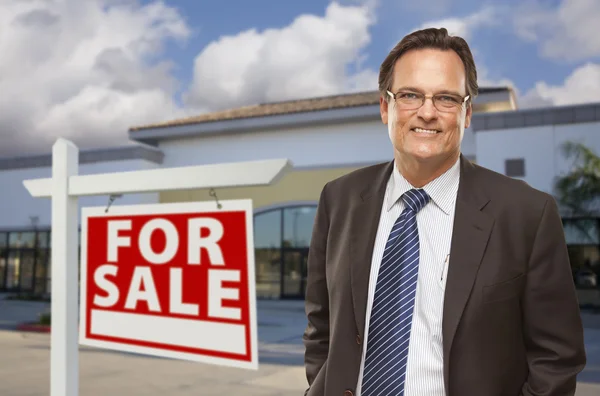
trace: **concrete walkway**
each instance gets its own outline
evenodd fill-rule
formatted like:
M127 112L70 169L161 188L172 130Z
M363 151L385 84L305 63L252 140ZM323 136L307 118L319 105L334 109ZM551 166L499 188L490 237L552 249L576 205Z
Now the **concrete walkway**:
M233 394L256 395L276 395L289 396L302 394L306 383L301 366L297 364L302 358L299 353L286 351L288 363L294 361L295 365L274 363L282 354L278 351L270 353L266 350L258 371L236 369L205 365L197 363L120 353L85 347L80 347L80 394L88 396L123 395L133 396L142 395L148 396L159 395L181 396L186 395L226 395ZM49 334L23 333L11 331L0 331L0 348L3 358L0 362L0 393L4 396L40 396L49 394Z
M259 301L258 308L260 369L256 371L235 369L110 351L87 347L80 347L80 396L104 396L108 394L157 396L168 395L222 395L227 394L297 396L302 395L306 387L303 359L304 348L301 337L306 322L302 301ZM23 333L12 330L3 330L0 334L0 350L3 358L0 362L0 395L5 396L40 396L49 394L49 348L50 338L49 334ZM600 324L600 315L584 319L588 325L586 329L586 342L590 359L586 371L581 375L577 396L600 396L600 329L596 328L596 321ZM0 322L8 329L13 328L19 322L34 319L47 309L47 304L9 301L0 301Z

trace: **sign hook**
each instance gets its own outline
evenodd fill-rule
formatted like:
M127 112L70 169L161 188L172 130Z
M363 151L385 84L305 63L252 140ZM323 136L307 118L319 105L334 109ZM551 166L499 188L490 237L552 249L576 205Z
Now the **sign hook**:
M214 189L215 188L211 188L209 192L209 195L215 198L215 200L217 204L217 208L220 209L222 208L222 206L219 202L217 195Z
M117 197L118 198L122 196L122 194L112 194L109 196L109 200L107 206L105 210L105 213L107 213L111 205Z

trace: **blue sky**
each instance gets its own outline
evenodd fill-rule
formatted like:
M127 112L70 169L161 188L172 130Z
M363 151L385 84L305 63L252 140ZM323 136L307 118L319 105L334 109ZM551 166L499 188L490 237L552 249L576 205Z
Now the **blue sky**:
M242 31L253 29L283 28L293 22L296 17L302 14L323 15L329 2L321 0L305 0L301 2L290 2L266 0L255 0L250 2L242 0L233 0L226 2L202 2L190 0L171 0L166 3L178 8L193 30L188 42L182 47L176 45L170 46L166 56L173 58L182 67L176 74L182 82L190 82L192 75L191 64L194 58L207 44L223 35L235 35ZM537 80L543 80L551 84L560 84L572 70L574 65L564 62L550 62L539 57L536 43L529 43L517 38L509 25L479 30L478 35L469 39L469 44L479 51L478 58L487 64L492 78L510 78L522 89L529 90ZM463 1L451 6L439 7L404 7L391 1L380 1L375 11L377 22L369 29L372 36L371 43L363 50L367 57L366 66L377 69L392 45L409 31L429 21L453 17L464 17L483 7L479 1ZM523 2L512 0L504 4L508 6ZM340 4L354 4L347 1Z
M510 85L517 91L519 107L551 106L600 101L600 36L596 31L600 15L600 0L508 0L504 1L442 0L415 1L405 0L306 0L300 1L252 0L209 1L189 0L29 0L3 0L0 4L0 75L0 129L3 140L0 156L46 152L58 136L66 137L86 148L126 143L128 127L250 104L376 89L378 67L390 49L406 34L423 27L447 27L451 33L463 36L471 46L478 69L480 86Z
M193 30L188 41L183 46L171 45L166 55L174 59L180 68L176 73L178 79L186 85L191 81L193 72L190 66L195 56L210 42L222 36L234 35L249 29L281 29L291 24L300 14L323 16L330 2L322 0L305 0L301 2L288 2L267 0L215 2L204 2L188 0L170 0L166 3L177 8ZM495 81L510 80L523 92L529 91L538 82L543 81L551 85L561 85L574 70L587 62L600 60L600 51L595 55L576 60L543 58L538 42L527 41L519 37L512 24L503 22L498 25L489 24L476 29L476 33L467 39L476 54L476 62L486 65L488 79ZM361 50L366 57L365 66L376 70L391 47L407 33L429 22L440 21L449 18L465 18L487 7L497 7L503 13L528 3L521 0L490 1L484 2L473 0L454 1L446 0L432 1L430 5L414 5L407 1L379 0L374 7L376 21L370 28L371 42ZM558 12L561 4L575 3L550 0L544 2L545 9ZM343 5L358 5L361 1L339 1ZM577 1L582 4L587 1Z

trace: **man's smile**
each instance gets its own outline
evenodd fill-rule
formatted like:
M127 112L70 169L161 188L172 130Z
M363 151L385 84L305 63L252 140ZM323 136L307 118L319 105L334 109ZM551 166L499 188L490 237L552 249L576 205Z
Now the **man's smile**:
M411 131L421 134L427 134L434 135L441 132L440 130L432 129L414 128L412 128Z

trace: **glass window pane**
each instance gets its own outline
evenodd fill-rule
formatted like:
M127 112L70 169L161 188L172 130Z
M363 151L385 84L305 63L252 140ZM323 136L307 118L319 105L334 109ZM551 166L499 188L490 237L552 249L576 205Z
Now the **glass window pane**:
M563 222L566 241L568 245L596 245L600 244L600 233L598 229L598 219L565 219Z
M51 293L51 274L52 260L51 249L48 249L47 264L47 268L46 273L47 277L46 290L47 293Z
M280 249L257 248L255 250L256 280L256 290L257 298L261 298L276 299L280 297L281 293L281 258Z
M254 220L254 232L255 248L281 248L281 211L279 210L272 211L255 215Z
M38 252L35 277L34 293L38 295L42 295L46 293L46 282L48 275L47 270L49 250L45 249L39 249Z
M600 301L596 292L600 284L600 248L597 246L569 246L569 256L572 267L576 289L580 290L579 295L581 305L591 304L598 305ZM585 292L585 290L594 290L592 294ZM581 302L584 299L585 303Z
M7 241L8 233L4 232L0 232L0 248L4 248L7 247Z
M8 268L6 278L6 287L9 291L17 288L19 284L20 262L19 251L9 251L8 260Z
M34 274L35 252L32 250L21 250L20 273L19 279L20 285L20 289L28 292L33 290L34 278Z
M46 231L39 231L37 234L37 240L38 248L47 248L48 246L48 232Z
M6 279L5 277L7 265L6 256L6 250L4 249L0 249L0 289L3 289L7 287L6 283Z
M306 284L307 266L308 250L304 249L284 251L283 270L283 285L282 295L286 297L300 298L304 297Z
M33 248L35 245L35 232L10 232L9 237L9 243L10 247L17 247L15 248L24 247Z
M316 215L316 206L303 206L305 207L284 208L284 246L293 247L309 247L311 238L315 215Z

